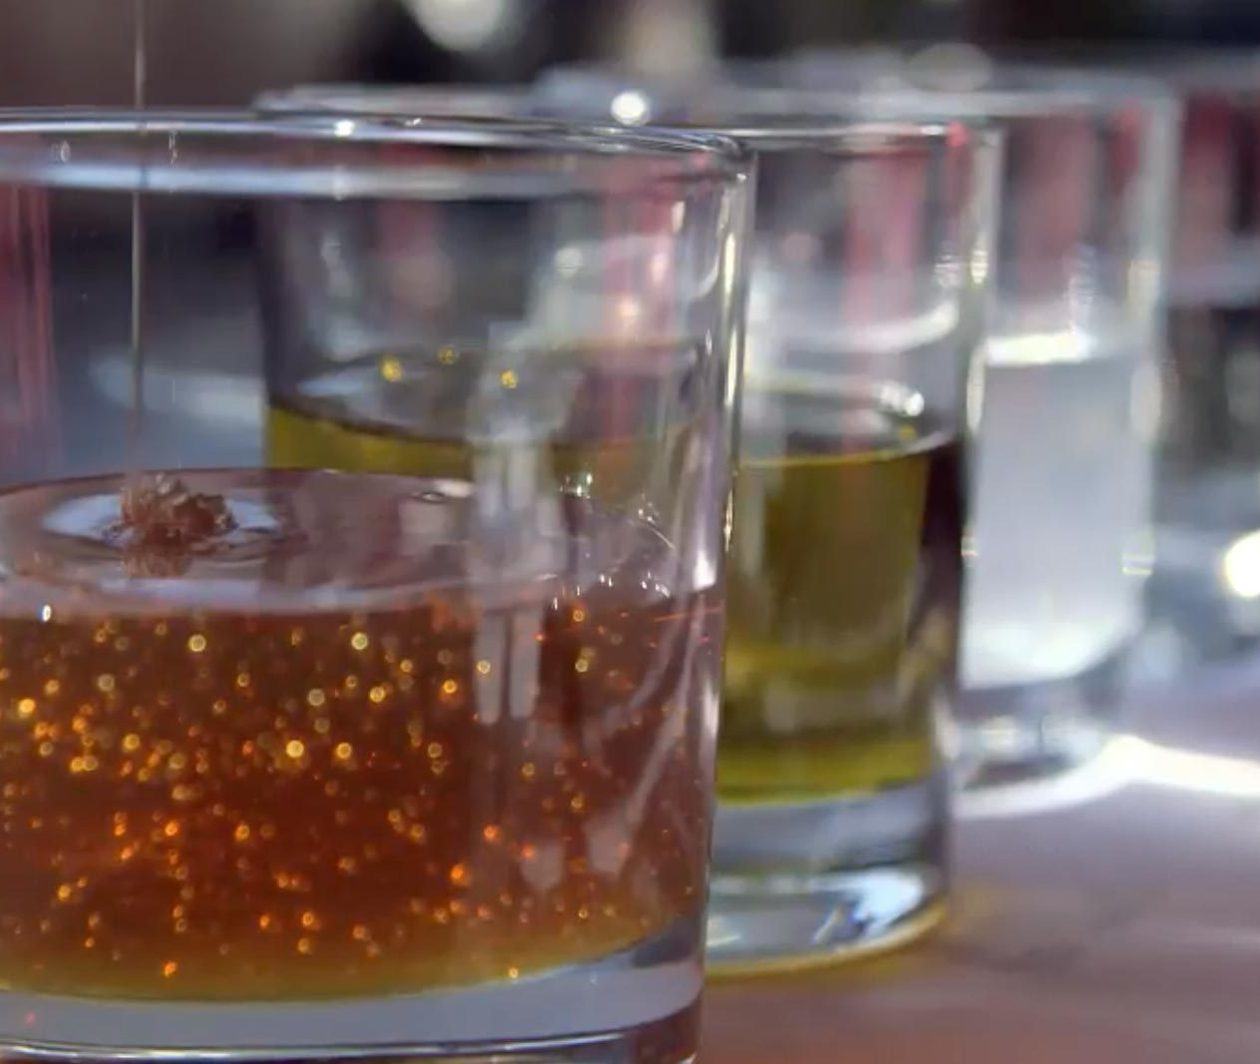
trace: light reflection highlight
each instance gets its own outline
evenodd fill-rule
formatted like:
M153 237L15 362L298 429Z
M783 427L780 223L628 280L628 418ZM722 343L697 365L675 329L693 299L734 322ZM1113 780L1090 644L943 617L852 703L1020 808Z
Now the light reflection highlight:
M641 125L647 122L650 114L650 107L647 98L640 92L633 90L626 90L617 94L611 102L610 110L613 117L619 122L625 125Z
M407 5L424 32L439 46L453 52L475 52L501 45L516 36L521 14L517 0L407 0Z
M1160 787L1210 796L1260 801L1260 761L1175 749L1129 735L1114 738L1090 761L1050 778L965 791L956 798L956 812L961 819L986 819L1038 814L1090 803L1104 798L1134 784Z
M1250 600L1260 599L1260 531L1255 531L1236 539L1223 553L1220 565L1220 577L1228 591L1239 598Z

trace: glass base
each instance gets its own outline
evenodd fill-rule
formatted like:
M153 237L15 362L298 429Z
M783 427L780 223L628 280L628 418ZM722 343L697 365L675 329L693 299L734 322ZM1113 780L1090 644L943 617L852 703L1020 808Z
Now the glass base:
M944 884L940 871L924 865L804 878L778 877L769 881L751 881L738 877L720 878L713 883L707 952L710 973L717 977L801 969L852 960L904 946L938 925L944 913Z
M968 689L962 695L953 744L956 748L955 773L961 786L968 789L1020 782L1053 776L1084 763L1096 755L1116 730L1116 721L1131 662L1127 646L1086 672L1067 679L1030 684Z
M697 1058L694 1048L698 1040L698 1007L676 1016L628 1031L543 1042L485 1042L461 1046L403 1045L368 1051L334 1047L316 1052L305 1050L301 1062L349 1060L397 1063L401 1060L417 1060L432 1064L692 1064ZM183 1050L156 1050L116 1047L102 1052L71 1046L0 1046L9 1061L27 1060L81 1064L115 1061L182 1061L212 1060L219 1064L236 1060L280 1059L269 1053L263 1057L226 1052L187 1055Z
M864 796L810 803L720 806L717 816L706 950L710 973L719 975L770 970L784 970L828 964L900 946L934 926L942 913L947 881L944 858L948 794L942 774L921 783Z
M75 1062L150 1061L209 1062L299 1060L304 1062L349 1060L395 1062L401 1058L441 1064L614 1064L691 1064L697 1057L699 1000L695 1004L674 1015L628 1029L551 1039L482 1040L444 1044L406 1042L360 1046L336 1042L314 1048L305 1038L292 1046L263 1049L239 1046L231 1048L184 1047L177 1041L170 1047L158 1048L148 1044L98 1046L37 1041L25 1042L0 1042L0 1056L11 1061Z
M182 1062L409 1058L432 1061L554 1062L558 1064L681 1064L694 1058L698 1035L698 1002L703 979L693 921L687 920L671 933L596 965L574 966L502 983L385 998L275 1003L218 1003L118 1001L0 992L0 1059L31 1058L56 1061L178 1060Z

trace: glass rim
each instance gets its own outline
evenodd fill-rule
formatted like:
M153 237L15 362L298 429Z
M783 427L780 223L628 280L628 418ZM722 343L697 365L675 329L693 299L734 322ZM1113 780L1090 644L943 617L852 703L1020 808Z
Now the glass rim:
M714 171L748 162L748 151L730 138L700 130L664 128L631 128L619 124L518 116L470 115L407 115L321 110L266 111L255 108L231 109L166 109L37 107L33 108L0 108L0 142L16 135L68 136L102 134L133 134L139 137L166 134L211 138L234 136L262 139L274 135L315 143L354 144L399 143L458 149L505 150L539 154L685 159L712 164Z
M745 143L745 151L773 148L826 146L829 151L859 154L913 148L949 138L960 139L967 136L961 129L974 130L978 125L964 125L953 119L874 118L804 114L797 120L785 115L783 123L765 127L735 122L716 127L702 122L649 121L641 125L619 123L616 128L646 132L676 132ZM345 83L312 84L258 98L261 107L288 109L288 104L312 104L318 113L330 113L333 108L348 108L351 113L377 114L372 105L381 104L403 106L409 98L421 105L450 103L449 115L478 115L478 104L520 104L523 120L568 124L561 106L527 86L451 85L381 85Z
M923 122L962 122L974 125L1014 120L1083 115L1103 115L1138 110L1154 118L1174 110L1177 102L1172 94L1143 95L1136 91L1132 94L1100 95L1070 88L1036 87L1009 89L941 90L912 87L884 88L874 84L864 88L758 89L749 99L753 107L785 109L791 100L798 104L813 96L819 109L869 121L911 119ZM706 126L731 137L728 128Z
M769 124L737 121L718 127L703 123L694 126L665 124L668 129L718 129L722 135L746 144L754 151L806 149L824 150L830 154L859 156L930 151L939 145L960 146L977 142L982 131L977 124L948 119L864 116L840 117L833 121L823 116L784 114L781 121L772 119Z
M1137 68L1105 69L1097 66L1066 64L1057 52L1030 49L988 50L969 45L938 45L914 51L892 49L874 53L860 48L802 50L781 61L784 71L797 78L813 72L838 74L842 77L832 83L795 80L790 84L813 91L850 92L876 97L884 96L940 101L949 108L971 109L1000 117L1018 117L1043 111L1107 111L1149 103L1154 107L1175 102L1176 94L1163 78ZM936 85L927 80L931 75L939 79Z
M1095 65L1102 63L1116 64L1119 69L1105 72L1116 76L1132 76L1157 80L1173 91L1182 93L1209 92L1244 95L1260 93L1260 51L1240 47L1214 48L1205 45L1152 42L1132 42L1119 44L1099 43L1080 46L1081 69L1093 74L1099 73ZM1022 52L1012 52L1010 58L1019 61ZM996 58L1001 62L1006 53L998 52Z
M990 78L1015 79L1015 83L969 87L933 87L914 83L908 57L898 61L886 52L874 55L859 50L802 52L785 59L722 62L704 70L703 81L661 80L594 63L563 65L543 75L539 100L556 104L561 89L592 88L610 103L619 93L639 92L649 105L654 95L663 103L664 115L650 115L643 124L688 129L701 129L746 140L799 124L803 117L848 122L862 121L965 122L976 124L1007 119L1076 114L1106 114L1139 110L1155 117L1177 110L1176 91L1156 77L1136 73L1102 71L1048 63L1013 62L986 55ZM695 121L674 123L669 117L682 96L685 108L696 100L701 114ZM723 119L723 114L750 119L742 124Z
M734 189L752 179L753 154L733 139L704 133L661 129L628 129L618 125L485 116L398 116L330 111L170 110L36 108L0 110L0 179L42 186L259 198L298 195L329 199L378 198L447 200L472 199L556 198L571 195L648 194L681 186ZM392 146L419 149L415 154L373 151Z
M397 116L409 113L405 108L407 101L422 100L425 108L444 106L446 101L459 101L461 105L484 103L505 109L493 112L476 110L463 112L456 110L432 112L435 117L485 114L490 117L532 117L528 107L532 99L530 84L514 83L499 85L473 82L437 83L405 83L309 82L263 93L253 99L252 108L268 114L291 112L308 108L315 113L339 111ZM362 109L359 105L364 102L376 103L380 109ZM522 110L507 109L520 105Z

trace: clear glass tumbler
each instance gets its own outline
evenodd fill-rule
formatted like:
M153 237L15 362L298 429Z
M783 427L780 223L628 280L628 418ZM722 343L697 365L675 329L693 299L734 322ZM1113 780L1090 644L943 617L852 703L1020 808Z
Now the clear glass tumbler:
M695 1056L720 663L723 557L748 161L719 138L511 123L316 117L37 113L0 119L0 356L5 382L0 447L0 1054L82 1059L247 1059L398 1055L430 1059L681 1062Z
M980 338L997 153L993 137L960 124L847 124L818 110L807 96L713 85L675 92L592 71L555 72L539 89L539 99L569 114L598 101L621 120L679 122L728 132L758 153L758 193L752 250L744 393L728 587L728 627L708 948L710 961L727 969L810 964L899 942L935 921L946 889L947 802L938 727L955 694L968 400L979 394L973 368Z
M959 126L856 127L793 135L769 125L744 132L759 154L758 218L753 251L738 474L728 578L728 629L719 758L709 958L732 966L807 963L899 941L934 922L947 885L946 804L939 731L955 695L966 418L978 321L985 159L976 134Z
M815 54L790 67L789 79L842 95L843 106L876 113L989 121L1003 132L1005 151L993 272L995 294L985 349L985 392L974 474L962 664L961 734L965 772L976 785L1048 774L1089 757L1112 732L1135 644L1146 623L1146 581L1153 563L1152 508L1164 343L1164 285L1179 111L1174 96L1159 83L1134 76L994 62L974 50L931 51L890 64L875 78L864 53Z
M1253 653L1260 632L1260 350L1260 61L1255 54L1172 53L1161 55L1127 55L1123 60L1144 69L1158 69L1182 96L1184 110L1173 246L1170 270L1164 431L1158 492L1156 568L1152 578L1152 607L1159 630L1159 663L1166 669L1179 669Z

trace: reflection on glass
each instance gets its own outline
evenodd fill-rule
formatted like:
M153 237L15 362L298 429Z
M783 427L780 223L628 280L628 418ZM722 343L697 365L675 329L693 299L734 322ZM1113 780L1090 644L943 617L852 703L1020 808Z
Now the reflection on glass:
M687 1061L696 1054L723 600L720 576L736 386L733 332L747 165L733 145L706 138L434 122L423 127L372 119L42 115L0 122L0 168L17 205L0 262L0 375L12 383L0 428L0 1054L65 1059L171 1056L223 1060L384 1054L588 1061L591 1045L624 1062Z

